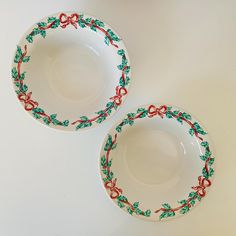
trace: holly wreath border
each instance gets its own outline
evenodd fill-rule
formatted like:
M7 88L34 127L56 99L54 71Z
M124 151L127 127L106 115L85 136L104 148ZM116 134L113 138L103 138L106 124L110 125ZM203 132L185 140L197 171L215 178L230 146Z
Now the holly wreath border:
M214 173L213 164L215 159L212 155L209 143L203 138L207 134L198 122L193 120L191 115L187 113L166 105L157 106L153 105L150 105L147 110L145 107L140 108L139 107L135 113L128 113L124 119L115 127L115 135L108 134L107 138L105 142L100 161L101 174L104 186L111 199L121 208L126 210L131 215L149 217L153 214L157 215L159 221L165 218L175 217L178 214L183 215L190 211L194 207L196 203L201 201L206 195L206 189L210 187L212 183L211 179ZM149 209L143 211L140 207L140 202L138 201L131 203L123 193L123 189L117 186L117 179L111 169L112 165L112 159L110 158L110 154L117 146L117 137L122 131L123 127L128 125L132 126L137 119L150 118L154 117L164 119L174 119L181 124L187 124L189 127L189 135L197 138L201 143L201 147L204 148L205 154L198 157L203 161L202 175L198 176L196 185L191 187L192 191L188 194L187 198L179 201L177 206L173 207L168 203L163 203L161 207L153 211Z
M41 37L46 38L47 30L52 29L56 29L60 27L64 29L70 26L70 25L76 29L79 27L82 28L90 28L92 31L104 34L104 42L107 46L111 46L117 49L117 53L121 58L121 64L116 67L121 71L121 76L119 80L119 85L116 86L115 94L106 105L105 109L98 111L94 117L90 118L86 116L82 116L78 119L74 121L65 120L61 121L56 114L48 114L40 107L38 102L32 99L32 92L28 91L28 87L25 81L26 75L26 71L21 71L22 64L30 61L30 57L27 53L27 43L22 47L18 46L15 54L13 67L11 72L14 85L15 85L16 89L15 91L19 100L23 105L25 110L33 115L33 117L41 121L48 126L52 125L65 127L74 126L76 130L83 129L91 126L95 123L99 124L106 120L108 116L122 104L124 98L128 93L128 88L130 81L130 65L124 48L120 48L118 44L121 40L112 29L106 27L105 23L97 19L90 17L86 17L81 13L73 13L69 15L65 13L61 13L49 17L44 21L37 23L33 29L26 37L26 41L30 44L34 42L34 37L41 34Z

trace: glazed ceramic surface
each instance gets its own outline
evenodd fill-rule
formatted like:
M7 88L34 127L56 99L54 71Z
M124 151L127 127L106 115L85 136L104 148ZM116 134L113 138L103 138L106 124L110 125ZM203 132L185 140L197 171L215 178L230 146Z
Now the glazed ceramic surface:
M144 219L154 221L162 221L166 219L170 219L187 213L199 203L205 196L212 183L214 157L212 151L211 143L206 131L203 127L196 119L186 112L181 109L172 106L164 105L150 105L148 106L142 106L129 113L111 129L105 140L101 151L100 164L101 175L103 184L109 196L121 209L134 216Z
M75 12L68 12L64 13L59 13L45 18L30 28L20 41L15 54L12 70L12 77L15 90L20 101L26 111L39 121L53 128L67 130L76 130L91 127L101 123L117 110L127 96L130 79L130 65L128 55L123 42L116 32L109 26L102 21L90 16Z

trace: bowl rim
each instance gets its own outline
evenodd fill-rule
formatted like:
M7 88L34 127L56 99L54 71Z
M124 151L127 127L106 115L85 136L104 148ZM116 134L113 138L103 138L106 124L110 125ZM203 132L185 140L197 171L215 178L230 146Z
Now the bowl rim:
M143 220L157 222L163 222L167 220L171 220L185 215L187 213L191 212L194 208L200 204L201 200L205 198L212 185L212 182L214 178L215 165L214 163L215 159L214 144L211 139L204 126L193 115L179 107L165 104L153 103L137 107L128 112L120 119L115 123L104 138L100 151L99 162L99 173L102 186L110 200L118 207L130 215ZM117 139L123 128L127 129L134 124L136 119L149 119L154 117L161 119L175 119L183 125L189 126L189 135L199 140L201 144L201 149L205 155L202 155L199 151L199 160L204 162L203 163L202 173L198 176L196 176L196 185L190 186L190 190L186 197L188 198L180 201L176 200L179 205L172 207L167 203L164 203L154 210L146 209L148 210L141 210L139 201L132 203L129 202L121 187L117 185L117 179L114 172L112 172L112 158L109 159L110 152L117 147ZM151 214L156 214L156 219L150 218ZM129 120L134 121L129 123Z
M113 115L114 115L124 102L128 95L131 79L131 65L129 55L123 40L111 26L96 17L77 11L66 11L62 12L58 12L47 16L43 18L37 23L31 26L21 38L18 44L13 57L11 69L11 74L13 87L16 93L17 98L24 109L32 117L48 127L63 131L87 130L100 124L109 119ZM120 72L120 78L117 79L117 84L114 92L114 96L110 97L104 108L98 111L91 111L92 117L81 115L76 121L71 121L68 119L61 121L57 117L57 113L49 114L42 109L38 102L31 98L33 96L33 92L28 90L28 86L24 82L26 71L21 72L21 64L29 62L31 56L27 54L27 47L33 44L34 37L39 37L46 38L48 30L55 30L59 28L64 29L68 27L79 28L88 28L95 33L103 34L104 38L104 44L113 48L121 59L120 64L116 66Z

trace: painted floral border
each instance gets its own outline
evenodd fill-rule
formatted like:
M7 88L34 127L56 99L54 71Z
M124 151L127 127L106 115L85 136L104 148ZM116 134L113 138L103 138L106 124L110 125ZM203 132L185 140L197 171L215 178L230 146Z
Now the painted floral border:
M156 214L159 220L176 216L177 213L182 214L186 213L198 202L206 195L206 189L211 186L211 178L214 174L214 170L212 166L214 162L214 158L212 155L209 144L203 137L207 134L197 121L193 121L191 115L187 113L173 108L174 107L163 105L158 107L151 105L147 108L138 108L136 112L132 113L128 113L126 117L115 128L116 131L114 135L107 134L108 136L104 146L104 155L101 155L100 164L104 185L111 198L115 201L119 207L125 209L128 213L132 215L134 214L138 216L150 217L152 214ZM122 131L124 126L128 125L132 126L137 119L148 118L152 118L154 117L158 117L162 119L174 119L181 124L187 124L189 127L189 135L194 136L200 140L203 149L204 147L205 153L199 157L203 162L202 174L198 177L196 185L191 188L192 191L187 195L186 199L183 199L177 202L177 206L173 207L167 203L163 203L161 207L153 211L149 209L144 210L140 208L141 202L137 201L132 204L124 194L122 189L117 186L117 179L112 171L112 160L110 156L111 151L115 149L117 145L117 137Z
M105 27L105 23L97 19L90 17L86 17L82 14L75 13L68 15L64 13L61 13L57 16L48 17L46 22L39 22L37 25L26 37L27 42L31 44L34 42L34 38L39 35L45 39L47 35L47 30L60 28L64 29L71 25L74 29L81 28L88 28L95 32L99 32L104 34L104 43L108 46L114 47L117 51L117 53L121 58L121 63L117 67L121 72L121 76L119 80L119 83L116 88L115 94L106 105L105 109L98 111L94 117L90 118L86 116L82 116L77 120L71 122L68 120L61 121L56 114L47 114L40 106L38 102L32 99L32 92L28 91L28 87L25 81L27 75L26 71L21 72L21 64L30 62L30 57L27 53L27 44L23 48L18 46L15 54L14 61L15 64L12 69L12 77L14 84L17 88L16 91L18 98L23 105L26 111L31 112L36 119L41 120L47 125L68 127L69 125L74 126L76 130L86 128L92 126L95 122L99 124L106 120L108 116L121 105L124 97L128 93L127 89L130 82L130 65L129 65L125 50L119 47L117 43L122 40L110 29Z

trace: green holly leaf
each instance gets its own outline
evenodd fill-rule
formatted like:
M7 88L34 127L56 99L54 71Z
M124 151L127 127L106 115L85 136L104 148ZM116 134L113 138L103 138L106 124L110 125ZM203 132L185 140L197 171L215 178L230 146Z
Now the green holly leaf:
M66 120L62 122L62 126L67 127L69 124L69 120Z
M98 26L103 28L104 26L105 28L105 24L101 21L96 19L94 22L94 24Z
M133 213L133 209L132 211L131 207L127 207L127 209L128 213L132 215Z
M164 209L169 210L171 209L171 206L167 203L166 203L162 204L162 205Z
M22 56L22 51L20 46L17 46L17 50L15 55L14 62L17 63L19 62Z
M108 45L109 45L110 41L108 37L106 36L104 40L105 44Z
M180 212L182 214L186 214L189 210L189 206L187 205L181 209Z
M82 123L81 123L76 126L76 130L78 130L82 128L83 128L84 124Z
M201 160L206 161L207 160L207 156L206 155L202 155L200 156Z
M125 55L125 53L124 49L119 49L117 52L117 54L121 56Z
M50 118L53 120L56 119L57 115L58 114L53 114L51 116L50 114Z
M20 87L22 85L18 82L15 82L16 87Z
M139 207L139 202L135 202L133 205L133 206L135 209Z
M56 19L52 25L51 28L53 29L57 28L60 24L60 20L58 19Z
M24 73L20 74L19 80L23 81L25 78L25 76L26 72L22 72Z
M46 125L49 125L50 123L50 122L47 117L44 117L43 120Z
M86 24L90 24L92 20L92 18L87 18L84 20Z
M22 60L23 63L25 63L29 61L30 60L30 56L25 56Z
M25 93L29 90L28 89L27 85L22 85L20 89L23 93Z
M208 179L210 177L214 174L214 169L212 168L209 169L208 174L207 172L205 166L202 170L202 174L204 177L204 178Z
M193 198L197 196L197 193L195 192L190 192L189 195L190 198Z
M121 65L119 65L116 67L120 70L123 70L124 67L122 63Z
M116 198L120 201L122 201L127 202L128 200L125 196L121 195Z
M189 133L192 137L195 133L195 132L193 128L191 128L189 129Z
M131 69L130 65L129 67L128 65L125 70L124 71L124 72L126 75L129 74L129 73Z
M187 204L187 200L182 200L178 202L181 204L182 205Z
M108 170L107 169L103 169L102 171L104 175L108 175Z
M112 180L114 175L113 172L110 171L107 178L110 182Z
M108 29L107 32L109 34L113 41L118 41L116 42L120 41L120 40L116 34L110 29Z
M35 118L38 119L42 118L39 114L32 112L34 113L32 113Z
M85 28L86 26L86 24L81 20L79 20L78 23L81 28Z
M177 120L179 123L183 124L183 121L181 117L178 117Z
M134 212L138 215L141 215L142 213L142 212L139 208L135 208Z
M114 102L108 102L106 105L107 108L112 108L114 104Z
M112 109L108 109L107 111L107 115L110 115L112 113Z
M195 205L195 200L193 199L190 200L190 205L193 206Z
M114 144L113 144L111 148L112 150L116 148L117 147L117 143L116 143Z
M130 82L130 77L126 76L125 78L121 77L120 76L119 84L122 88L123 87L127 86Z
M119 124L116 128L116 131L120 133L122 130L122 128Z
M214 173L214 169L212 168L210 168L209 171L209 177L212 177Z
M173 115L177 116L179 114L179 110L175 110L171 113L173 113Z
M40 33L43 38L47 37L46 36L46 30L40 30Z
M134 120L128 119L128 122L131 127L134 123Z
M58 19L55 17L48 17L47 21L49 22L47 23L51 23L56 21Z
M21 54L23 54L20 46L17 46L17 54L21 56L23 55Z
M175 216L175 212L174 211L170 211L168 212L167 213L167 217L171 217Z
M27 35L26 40L30 43L34 42L33 41L33 36L31 35Z
M90 28L92 28L90 29L96 32L97 30L97 28L93 25L92 24Z
M108 138L104 148L105 151L107 151L112 148L112 137L109 133L108 135Z
M104 154L101 158L101 166L104 167L106 166L106 159Z
M47 26L47 23L44 22L40 22L36 24L38 25L38 26L43 28Z
M206 141L202 142L201 141L201 146L205 147L209 147L209 143Z
M108 161L107 167L111 167L112 165L112 159Z
M38 113L44 114L44 110L38 107L36 108L35 109L34 107L33 112Z
M189 120L193 119L192 118L191 115L187 114L188 113L183 112L181 116L186 119Z
M12 78L17 79L18 77L18 73L16 67L13 67L11 73L12 71Z
M117 202L119 207L122 208L126 207L125 206L123 202L117 201L119 202Z
M166 115L166 117L170 119L171 118L173 118L173 114L172 116L171 112L167 111L165 115Z
M159 216L159 220L160 220L164 218L168 217L167 212L163 211L165 212L161 212L163 213Z
M60 121L56 119L53 119L51 120L54 125L59 125L61 122Z
M105 119L106 121L106 116L104 115L102 116L100 116L96 121L96 123L102 123Z
M151 213L151 210L147 210L144 212L144 216L149 217L150 217Z
M211 156L212 154L210 151L206 150L205 155L207 158Z
M82 116L81 115L80 120L85 121L89 120L88 119L88 117L86 116Z
M210 161L209 159L208 163L210 166L214 163L214 158L210 158Z

